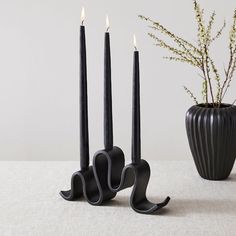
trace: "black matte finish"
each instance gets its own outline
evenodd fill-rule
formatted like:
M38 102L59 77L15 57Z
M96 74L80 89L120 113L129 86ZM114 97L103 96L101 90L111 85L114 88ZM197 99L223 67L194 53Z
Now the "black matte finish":
M100 205L109 200L115 197L117 192L123 189L134 186L132 192L130 199L130 205L137 213L150 214L155 212L167 205L170 199L169 196L162 202L156 204L149 201L146 196L146 190L150 176L150 169L149 165L145 160L141 160L139 164L131 164L124 166L125 161L124 159L124 155L121 149L117 147L113 147L113 149L109 151L102 150L95 153L93 161L93 166L90 166L88 170L75 172L72 177L71 184L71 190L67 191L61 191L60 194L64 199L72 201L78 199L83 196L91 205Z
M109 33L105 33L105 57L104 94L104 142L105 150L98 151L93 158L93 165L88 167L89 157L88 159L89 149L84 153L84 147L88 147L88 133L83 131L88 130L88 125L85 127L80 126L80 142L82 154L81 159L81 170L74 173L71 179L71 189L67 191L61 191L60 194L64 199L71 201L84 197L91 205L100 205L116 196L117 192L123 189L134 186L130 198L130 205L137 213L150 214L156 212L168 204L170 199L168 196L163 202L157 203L153 203L148 200L146 196L146 191L150 176L150 169L149 165L146 161L141 159L141 155L140 124L140 111L139 78L139 69L138 52L134 52L134 72L133 103L132 136L132 163L125 166L125 160L123 152L120 148L113 146L112 108L111 77L111 71ZM87 124L87 85L84 85L86 76L81 76L81 79L83 87L81 90L81 104L80 109L82 121L80 124ZM83 65L80 70L86 71ZM84 27L80 33L84 34ZM84 60L84 56L82 55L80 60ZM85 40L83 45L81 47L85 47Z
M81 158L80 159L80 165L82 170L86 170L88 168L89 164L89 141L88 120L88 116L87 95L87 76L86 55L86 48L85 31L85 27L82 25L80 28L80 79L79 83L80 89L80 100L79 98L80 104L80 154Z
M141 140L140 115L140 90L139 71L139 53L138 51L134 51L133 66L133 93L132 100L133 98L132 105L132 149L131 151L132 163L139 163L141 159Z
M234 164L236 155L236 107L228 104L222 104L221 108L212 108L211 104L207 109L204 104L200 104L191 107L186 114L186 128L190 147L198 173L204 178L210 180L220 180L225 179L229 176Z
M111 65L110 44L110 39L109 32L105 32L104 55L104 145L106 150L111 150L113 147L113 128L112 109L112 98L111 77Z

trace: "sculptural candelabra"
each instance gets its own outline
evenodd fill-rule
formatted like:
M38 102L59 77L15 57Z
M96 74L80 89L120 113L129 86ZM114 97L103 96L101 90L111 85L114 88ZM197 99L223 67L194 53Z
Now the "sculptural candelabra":
M132 146L131 163L125 166L125 160L123 151L119 147L113 146L113 132L112 109L111 70L110 47L110 40L108 30L105 34L105 55L104 66L105 64L104 77L104 150L97 151L93 158L93 164L89 166L89 146L88 123L87 96L87 84L86 61L85 38L84 26L82 24L80 38L80 73L80 160L81 170L74 173L71 179L71 189L67 191L61 191L60 194L64 199L71 201L84 197L90 204L98 206L109 200L113 199L120 190L134 186L133 187L130 199L130 205L136 212L146 214L154 213L168 204L170 198L168 197L163 201L159 203L153 203L148 200L146 196L146 191L150 176L150 167L147 161L141 158L140 113L140 95L139 72L139 52L135 48L134 55L133 78L133 96L132 119Z

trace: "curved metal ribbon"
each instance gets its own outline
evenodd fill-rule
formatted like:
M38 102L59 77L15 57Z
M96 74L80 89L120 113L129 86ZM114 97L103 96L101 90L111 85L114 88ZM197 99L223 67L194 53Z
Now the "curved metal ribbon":
M75 172L72 176L71 183L71 190L65 191L61 191L60 194L64 199L72 201L84 196L89 203L93 205L99 205L115 197L118 191L133 186L133 188L130 199L130 205L137 213L150 214L155 212L167 205L171 197L168 197L163 201L159 203L153 203L148 200L146 196L146 191L150 176L150 168L148 163L142 159L139 164L130 164L125 166L124 152L118 147L113 147L111 151L102 150L95 153L93 160L93 166L88 167L88 170Z

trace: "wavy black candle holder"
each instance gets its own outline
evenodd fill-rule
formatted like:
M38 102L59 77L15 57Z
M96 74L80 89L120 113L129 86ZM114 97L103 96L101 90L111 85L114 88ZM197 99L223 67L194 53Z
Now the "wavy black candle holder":
M91 205L99 205L115 197L118 191L134 186L130 198L130 205L137 213L150 214L155 212L167 205L171 197L168 197L163 201L159 203L153 203L148 200L146 196L146 191L150 176L150 168L148 162L142 159L141 159L139 163L125 165L124 153L119 147L113 147L113 149L109 151L103 150L96 152L93 159L93 166L89 166L87 170L78 171L73 174L71 180L71 190L65 191L61 191L60 194L64 199L71 201L76 200L83 196Z

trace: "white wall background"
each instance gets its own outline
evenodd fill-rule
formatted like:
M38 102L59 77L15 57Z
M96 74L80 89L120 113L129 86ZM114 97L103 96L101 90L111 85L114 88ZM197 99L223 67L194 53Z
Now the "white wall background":
M192 102L182 89L183 84L188 85L198 96L200 92L201 80L197 75L196 71L186 65L171 63L162 59L168 53L152 45L152 41L148 37L146 23L138 19L137 15L142 14L157 19L176 33L192 41L196 41L196 28L191 0L169 0L132 1L90 0L0 0L0 160L79 160L78 119L78 79L79 75L78 60L78 37L81 7L84 6L86 11L86 21L88 68L89 109L90 140L91 154L103 147L103 41L105 26L105 15L108 14L111 22L112 71L113 79L113 100L115 144L123 148L128 160L130 158L131 112L132 53L133 49L132 42L133 32L136 35L140 52L142 97L142 153L144 159L187 159L191 158L185 132L184 119L186 110L191 106ZM201 2L207 13L215 9L217 13L217 23L220 27L224 18L229 22L236 6L235 0L202 0ZM227 58L225 40L220 40L215 48L217 64L222 67ZM228 102L233 102L235 95L236 82L234 82L227 98ZM228 36L225 30L224 39Z

